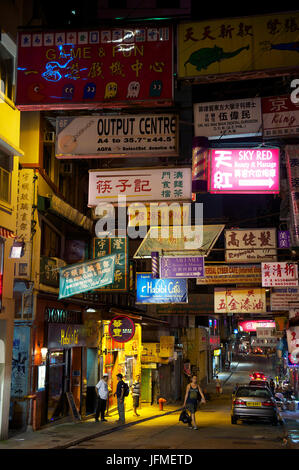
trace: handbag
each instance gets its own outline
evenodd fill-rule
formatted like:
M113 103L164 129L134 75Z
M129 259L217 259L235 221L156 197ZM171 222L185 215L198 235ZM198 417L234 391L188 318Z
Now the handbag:
M191 423L191 417L185 408L181 413L179 419L179 421L181 421L186 424L189 423Z

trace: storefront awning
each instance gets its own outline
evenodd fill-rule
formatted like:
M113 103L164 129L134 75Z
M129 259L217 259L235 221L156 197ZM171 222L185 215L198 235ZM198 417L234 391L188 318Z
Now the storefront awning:
M13 238L13 239L17 237L11 230L6 229L2 227L0 227L0 237L7 238Z
M57 216L65 221L85 230L91 233L93 228L93 220L81 213L70 205L55 195L52 195L50 198L38 195L38 210L41 212L47 212L51 213L56 216Z
M24 156L24 152L19 148L8 141L5 137L0 134L0 150L4 151L3 152L12 156L20 156L20 157Z
M165 326L169 325L170 324L166 321L160 320L161 319L157 318L147 315L142 312L138 312L131 309L126 310L113 307L109 309L109 314L111 314L111 316L122 315L126 316L136 321L143 321L147 323L157 324L161 324Z
M150 258L152 252L158 252L160 256L166 255L169 256L208 256L211 250L219 237L225 226L226 225L199 225L195 226L191 226L179 227L181 232L179 237L176 237L171 231L174 227L169 227L170 236L163 236L163 234L160 227L151 227L134 255L134 259L145 258ZM157 228L158 230L158 237L157 234Z

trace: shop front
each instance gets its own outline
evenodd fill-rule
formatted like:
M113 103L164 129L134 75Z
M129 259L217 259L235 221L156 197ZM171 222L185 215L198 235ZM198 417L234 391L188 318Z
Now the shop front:
M117 399L114 395L117 385L117 374L121 373L125 382L131 387L137 376L141 376L141 325L124 316L119 316L111 320L104 320L102 323L101 360L100 375L108 372L109 401L108 406L110 410L117 407ZM126 399L126 409L131 409L133 405L131 392Z
M43 425L69 415L69 406L66 393L71 394L78 412L83 416L94 411L95 404L94 393L94 387L98 380L98 356L99 324L96 318L91 318L81 306L69 304L66 306L57 302L38 299L37 304L38 317L43 316L43 321L39 321L35 341L35 360L34 391L37 397L36 424L37 428ZM92 398L88 406L88 387L92 389Z
M222 369L222 356L221 352L220 336L218 336L210 335L209 341L210 347L210 356L212 364L211 363L212 371L212 377L215 377Z

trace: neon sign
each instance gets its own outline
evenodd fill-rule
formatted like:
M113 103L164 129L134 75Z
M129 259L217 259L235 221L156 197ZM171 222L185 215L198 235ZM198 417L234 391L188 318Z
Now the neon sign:
M112 319L109 325L109 334L115 341L123 343L130 341L133 337L135 333L135 326L133 322L129 317L123 316L117 316Z
M209 175L209 192L214 193L248 194L249 193L257 194L272 193L279 193L279 149L268 149L260 148L258 149L212 149L210 154Z

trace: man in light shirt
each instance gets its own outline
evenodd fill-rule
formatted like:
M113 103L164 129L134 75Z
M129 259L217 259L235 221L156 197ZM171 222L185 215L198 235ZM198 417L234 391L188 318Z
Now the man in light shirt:
M101 413L101 421L107 421L104 416L105 414L106 407L107 401L109 395L108 386L108 374L104 373L102 378L95 387L97 396L97 405L95 417L95 421L98 422L99 420L99 416Z

